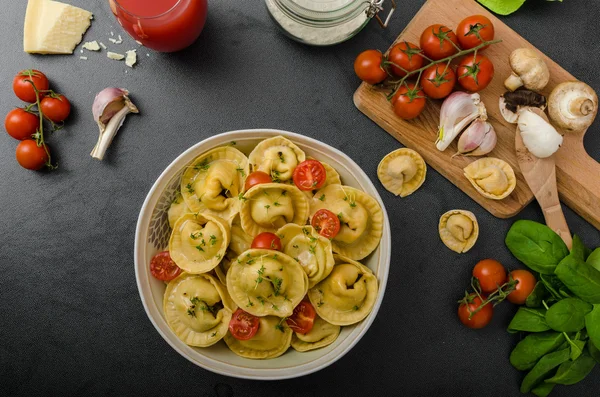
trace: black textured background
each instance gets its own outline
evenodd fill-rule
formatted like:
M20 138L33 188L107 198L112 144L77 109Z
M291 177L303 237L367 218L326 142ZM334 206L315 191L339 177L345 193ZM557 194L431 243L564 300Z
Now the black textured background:
M516 307L506 303L498 307L491 325L479 332L464 328L456 318L456 302L467 285L472 267L481 258L492 257L513 268L519 266L504 246L503 239L513 220L495 219L431 168L423 188L406 199L395 198L377 183L392 222L393 253L388 287L379 315L366 335L350 353L327 369L296 380L272 382L247 381L215 375L184 360L164 342L148 320L138 297L133 268L134 232L138 213L149 188L164 168L185 149L211 135L229 130L261 127L285 129L317 138L349 154L375 182L378 160L400 144L355 109L351 97L358 84L351 67L355 56L366 48L386 49L422 4L422 0L398 0L399 8L386 31L373 22L351 41L331 48L313 48L295 43L281 34L270 20L262 1L210 0L207 27L194 46L175 55L139 50L139 63L133 71L105 57L105 53L88 53L89 61L78 60L79 52L71 56L31 56L22 51L22 29L26 0L3 1L0 13L0 115L20 104L10 88L13 75L20 69L35 67L48 74L53 88L68 95L74 107L66 128L48 140L61 167L55 172L31 172L20 168L14 158L15 140L0 132L0 395L207 396L517 396L522 374L511 367L507 356L519 338L504 331ZM597 1L566 0L552 3L541 0L528 0L523 8L504 21L568 70L600 91L598 24L600 5ZM142 114L130 116L102 163L88 156L99 135L90 110L95 93L107 86L128 87ZM440 214L455 207L473 211L479 219L482 235L469 254L457 255L445 248L438 238L437 224ZM95 13L95 19L85 38L109 43L109 31L123 34L124 44L109 46L122 52L137 46L116 24L106 1L71 1ZM599 396L600 371L597 367L585 381L575 386L555 388L554 396ZM567 208L566 215L572 231L581 235L587 246L600 246L600 233ZM600 126L596 122L587 135L586 146L593 157L600 159ZM517 217L542 221L540 209L532 203Z

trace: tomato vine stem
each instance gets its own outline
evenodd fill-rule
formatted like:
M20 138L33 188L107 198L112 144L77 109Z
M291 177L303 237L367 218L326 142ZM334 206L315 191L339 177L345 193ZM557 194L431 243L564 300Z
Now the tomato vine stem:
M32 79L33 77L33 72L30 70L26 71L29 77L30 78L23 81L29 82L32 86L34 90L36 98L35 107L36 105L38 110L39 124L39 128L37 132L34 136L38 147L43 147L48 157L48 159L45 165L50 169L54 169L57 167L52 164L51 159L51 155L47 146L45 143L44 137L43 124L44 116L41 110L40 97L40 93ZM26 111L30 111L30 108L33 104L27 107Z

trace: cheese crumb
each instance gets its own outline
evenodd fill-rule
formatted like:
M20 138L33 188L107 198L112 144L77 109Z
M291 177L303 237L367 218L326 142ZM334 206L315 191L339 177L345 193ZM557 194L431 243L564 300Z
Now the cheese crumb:
M82 60L86 60L89 59L85 56L80 56L79 58Z
M114 36L114 34L112 30L110 33L111 36Z
M150 57L149 53L147 53L146 56L149 57Z
M133 68L133 65L135 65L137 61L137 54L135 48L134 50L130 50L126 52L127 56L125 61L126 65L132 68Z
M117 42L117 40L113 38L109 38L109 41L113 43L114 44L118 43Z
M123 60L125 57L125 55L108 51L107 53L107 57L110 59L115 60Z
M101 42L99 43L102 48L106 50L107 48L107 46L105 45Z
M92 42L87 42L83 44L83 48L86 49L90 51L98 51L100 50L100 46L97 41L90 41ZM83 51L84 50L80 51L83 52Z

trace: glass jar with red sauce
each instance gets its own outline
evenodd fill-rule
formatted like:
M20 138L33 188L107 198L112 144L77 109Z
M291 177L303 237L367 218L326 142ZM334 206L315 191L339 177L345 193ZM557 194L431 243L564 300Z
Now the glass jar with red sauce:
M199 36L206 21L208 5L206 0L109 0L111 9L120 25L137 41L149 48L163 52L172 52L181 50L192 44Z

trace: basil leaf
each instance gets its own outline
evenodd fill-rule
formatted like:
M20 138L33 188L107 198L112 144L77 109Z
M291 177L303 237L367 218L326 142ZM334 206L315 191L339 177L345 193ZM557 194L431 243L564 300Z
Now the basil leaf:
M580 340L573 340L572 342L571 340L570 353L570 358L573 362L574 361L583 353L583 350L586 344L586 341Z
M591 312L587 314L585 318L585 322L587 333L590 339L596 347L600 345L600 304L596 304Z
M600 350L591 342L593 341L589 341L588 345L587 343L588 348L588 352L592 358L594 358L595 361L600 364Z
M507 15L512 13L519 9L526 0L476 0L481 4L493 12L497 14L503 15Z
M535 396L540 397L546 397L551 393L555 386L555 384L547 383L541 383L541 384L537 386L533 389L531 391Z
M552 296L555 300L559 300L563 299L563 295L559 291L566 288L556 275L548 275L540 274L540 279L544 285L546 289Z
M516 345L510 355L510 362L517 370L528 370L532 368L539 359L548 353L553 351L564 342L564 337L562 333L548 331L546 332L531 334L527 336Z
M515 333L519 331L534 332L541 332L549 330L550 328L545 319L546 309L537 309L524 307L520 307L508 326L508 332Z
M521 393L527 393L533 389L533 387L541 383L544 379L552 370L568 360L570 355L569 349L564 349L547 354L540 359L525 377L522 382L520 389Z
M585 261L586 255L586 248L581 239L576 235L573 236L572 248L570 252L570 255L582 261Z
M555 269L561 260L570 253L562 240L556 233L546 226L539 223L527 220L517 220L511 227L506 237L505 242L512 254L531 269L542 274L553 274Z
M542 281L538 281L535 286L534 289L526 299L525 303L527 307L532 308L536 308L542 306L542 301L548 293L547 290Z
M571 385L577 383L585 378L592 370L596 363L592 357L586 354L582 354L577 360L564 362L558 369L556 375L549 379L545 380L546 383L550 383L566 385Z
M596 248L588 257L586 261L587 264L600 271L600 248Z
M585 316L592 311L593 307L592 305L577 298L566 298L556 303L549 308L545 315L546 322L553 330L561 332L575 332L579 331L585 327Z
M580 260L572 256L566 256L555 269L555 273L565 286L569 288L575 295L587 302L592 303L600 303L600 271Z

